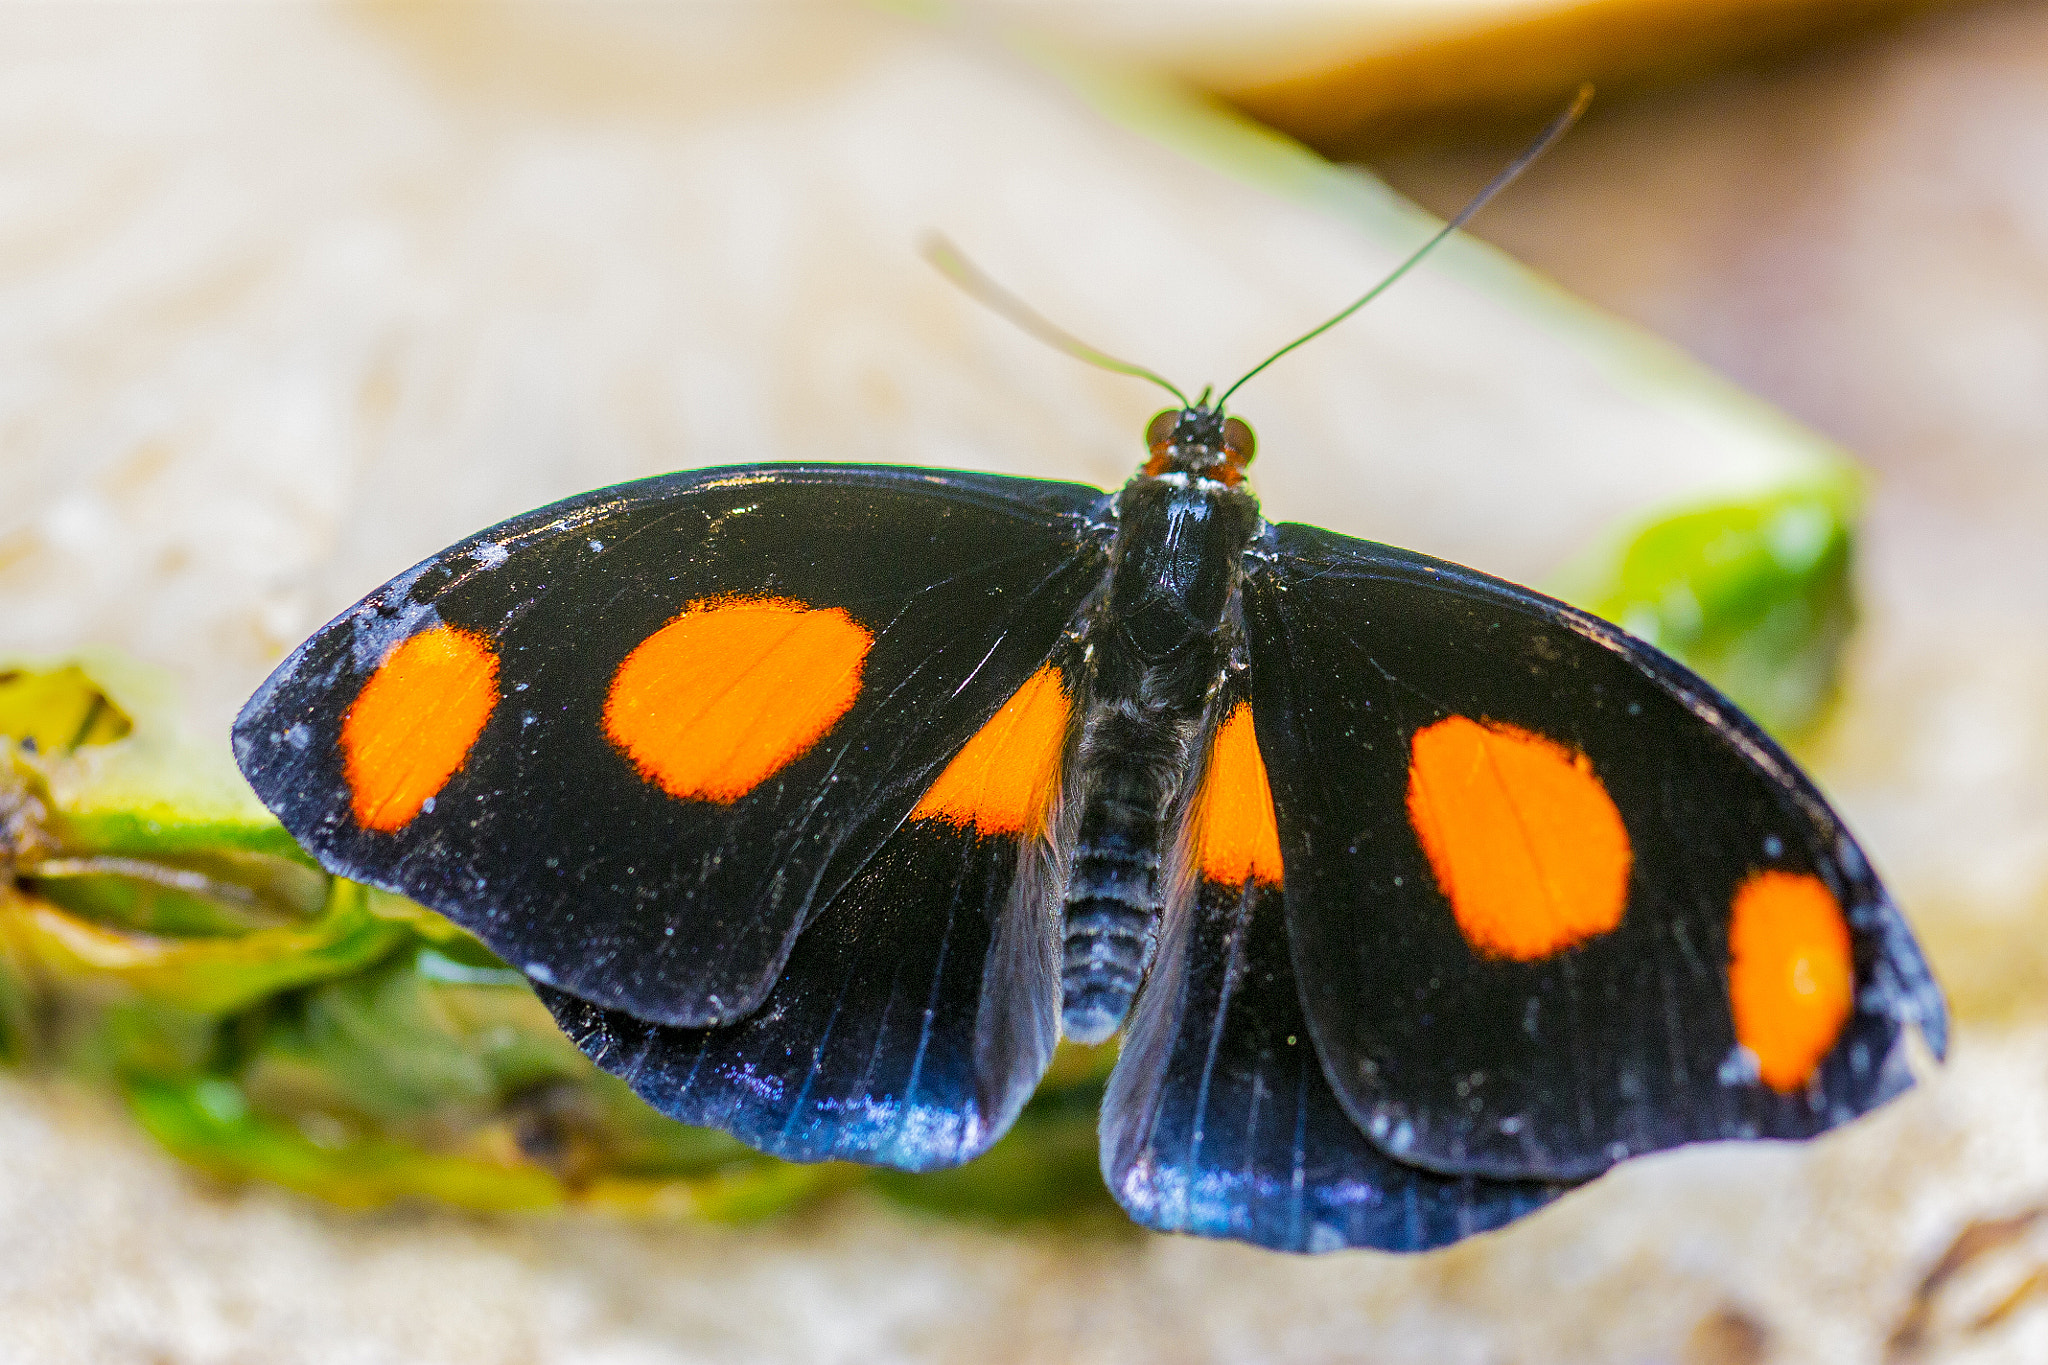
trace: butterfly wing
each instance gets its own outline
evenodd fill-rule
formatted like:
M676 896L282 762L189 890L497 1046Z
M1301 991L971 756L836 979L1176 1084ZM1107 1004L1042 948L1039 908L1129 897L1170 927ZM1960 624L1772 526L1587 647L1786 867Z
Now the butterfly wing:
M1808 1137L1870 1108L1911 1084L1902 1040L1913 1023L1938 1054L1945 1044L1945 1006L1909 930L1836 815L1780 748L1696 676L1643 643L1569 606L1457 566L1300 525L1285 525L1247 577L1244 599L1257 744L1269 766L1286 869L1285 918L1306 1022L1338 1101L1376 1145L1400 1160L1450 1174L1578 1180L1631 1155L1707 1138Z
M627 1081L650 1105L682 1122L724 1129L765 1152L791 1160L849 1159L918 1171L953 1165L979 1154L1005 1132L1047 1068L1058 1036L1059 993L1053 924L1058 877L1048 830L1075 735L1071 659L1042 668L955 757L907 820L804 931L760 1009L719 1029L684 1029L651 1024L543 986L539 991L563 1028L600 1066Z
M1561 1183L1442 1174L1397 1162L1368 1141L1330 1089L1305 1020L1288 944L1281 865L1271 798L1241 696L1232 687L1221 693L1201 778L1175 861L1181 871L1162 932L1159 953L1137 1006L1103 1106L1102 1160L1106 1183L1135 1220L1155 1229L1236 1238L1278 1250L1316 1252L1352 1247L1419 1252L1497 1227L1546 1204L1570 1186Z
M585 495L499 525L396 578L309 639L254 694L234 726L237 760L258 794L330 871L407 895L448 915L539 981L643 1020L685 1029L723 1025L759 1007L803 928L877 853L953 756L1045 663L1105 565L1104 494L1078 485L888 468L767 466L681 473Z

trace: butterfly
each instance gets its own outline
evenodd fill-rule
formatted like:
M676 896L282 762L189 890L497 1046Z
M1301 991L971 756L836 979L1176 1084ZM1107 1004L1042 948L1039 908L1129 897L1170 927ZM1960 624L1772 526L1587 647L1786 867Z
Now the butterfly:
M298 647L252 697L234 725L235 756L258 795L327 869L434 907L525 973L569 1037L658 1110L795 1161L847 1159L921 1172L971 1160L1005 1133L1065 1038L1122 1041L1100 1113L1102 1175L1138 1223L1294 1251L1427 1249L1508 1223L1629 1157L1694 1141L1820 1134L1909 1087L1911 1029L1944 1051L1944 1001L1906 924L1837 815L1782 749L1699 677L1608 623L1528 589L1415 553L1262 516L1247 479L1254 434L1224 403L1174 394L1146 431L1145 463L1118 492L1062 482L892 466L739 466L671 474L578 496L492 527L391 580Z

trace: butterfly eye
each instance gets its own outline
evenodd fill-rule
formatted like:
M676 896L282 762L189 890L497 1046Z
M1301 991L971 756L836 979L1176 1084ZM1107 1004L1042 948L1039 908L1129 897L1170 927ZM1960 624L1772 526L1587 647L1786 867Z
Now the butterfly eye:
M1180 416L1180 409L1167 409L1161 411L1152 418L1146 430L1146 445L1148 450L1156 448L1170 439Z
M1234 464L1243 465L1250 463L1254 457L1257 439L1249 425L1240 419L1231 416L1224 424L1224 446Z

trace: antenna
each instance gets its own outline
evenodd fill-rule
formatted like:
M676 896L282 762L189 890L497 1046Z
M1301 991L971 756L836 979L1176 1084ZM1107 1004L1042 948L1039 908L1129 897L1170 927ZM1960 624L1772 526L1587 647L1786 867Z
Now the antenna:
M1582 84L1571 104L1548 124L1535 140L1429 240L1359 298L1327 320L1276 350L1225 390L1215 402L1219 409L1243 384L1288 353L1339 324L1384 292L1473 216L1544 153L1580 118L1593 96L1593 87Z
M921 251L927 261L970 296L1027 333L1059 351L1098 368L1146 380L1171 393L1183 408L1191 406L1184 392L1152 370L1118 358L1085 343L1043 317L980 270L944 236L935 232L926 234Z

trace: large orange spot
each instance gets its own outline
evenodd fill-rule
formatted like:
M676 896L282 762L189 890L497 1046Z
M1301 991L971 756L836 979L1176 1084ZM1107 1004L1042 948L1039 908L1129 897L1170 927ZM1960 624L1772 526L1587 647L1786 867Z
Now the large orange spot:
M1481 955L1524 962L1541 959L1616 928L1625 909L1632 852L1620 814L1585 756L1565 746L1514 726L1453 716L1420 730L1414 738L1407 801L1409 816L1466 941Z
M405 640L386 656L345 715L340 732L345 772L357 824L366 828L390 833L411 822L463 764L498 700L498 660L487 641L475 634L444 625L429 628Z
M1050 664L1042 665L969 741L942 772L912 813L910 819L942 819L985 835L1038 835L1043 831L1065 746L1071 708L1058 670Z
M1825 885L1812 875L1770 870L1753 873L1736 892L1731 908L1729 984L1736 1039L1757 1057L1763 1081L1777 1091L1788 1092L1803 1086L1835 1043L1853 1008L1853 970L1850 933L1837 902Z
M1237 888L1250 879L1275 888L1283 885L1283 864L1266 768L1257 745L1252 713L1249 705L1240 700L1216 732L1194 808L1194 835L1197 861L1205 880Z
M852 705L860 690L863 663L874 637L841 608L814 608L790 599L721 597L693 602L682 615L641 642L623 661L613 678L602 715L605 733L647 779L675 797L730 804L805 753Z

